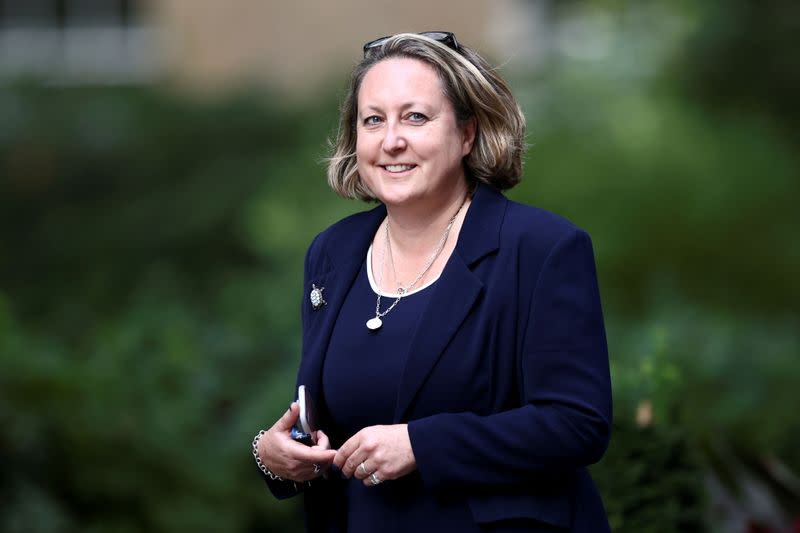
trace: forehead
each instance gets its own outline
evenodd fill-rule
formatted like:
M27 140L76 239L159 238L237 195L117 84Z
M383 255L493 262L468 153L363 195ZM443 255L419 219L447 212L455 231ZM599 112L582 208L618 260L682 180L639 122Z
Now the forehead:
M437 72L432 66L420 60L412 58L394 57L378 62L368 70L363 79L358 92L358 103L362 105L373 100L397 99L416 100L437 100L445 98L444 88Z

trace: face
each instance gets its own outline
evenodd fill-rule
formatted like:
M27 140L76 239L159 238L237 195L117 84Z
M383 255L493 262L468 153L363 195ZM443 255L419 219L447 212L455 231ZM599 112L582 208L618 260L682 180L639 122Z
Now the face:
M458 126L452 105L445 95L441 82L435 70L424 62L409 58L390 58L377 63L365 75L358 94L357 135L356 151L359 175L377 198L388 205L426 204L449 200L465 181L462 159L470 152L474 138L474 121L463 127Z

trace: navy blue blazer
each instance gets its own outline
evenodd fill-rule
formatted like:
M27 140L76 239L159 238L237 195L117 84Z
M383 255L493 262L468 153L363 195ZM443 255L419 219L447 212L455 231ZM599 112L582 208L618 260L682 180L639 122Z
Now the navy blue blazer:
M482 183L476 190L454 250L433 290L431 300L410 343L406 366L401 378L393 422L407 424L421 482L431 493L465 498L473 520L489 531L566 531L596 533L610 530L603 505L585 466L600 460L608 444L611 424L611 392L607 348L590 236L570 222L546 211L514 202ZM386 213L384 205L339 221L315 238L306 255L302 323L303 347L297 383L306 384L315 400L322 429L330 422L321 394L323 362L338 311L366 256L369 245ZM281 499L305 491L306 525L310 531L340 531L344 526L343 482L330 478L305 485L267 480L272 492ZM326 305L314 311L307 297L313 286L322 287ZM415 533L427 531L423 522Z

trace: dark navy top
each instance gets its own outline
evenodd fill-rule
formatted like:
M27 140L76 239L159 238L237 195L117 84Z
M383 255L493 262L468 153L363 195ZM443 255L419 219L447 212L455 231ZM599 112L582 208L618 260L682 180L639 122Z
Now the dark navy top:
M329 436L342 443L366 426L392 424L400 382L411 340L418 323L434 291L433 282L405 296L382 320L383 326L375 331L368 330L365 322L375 316L376 294L367 271L369 254L344 301L334 327L323 367L322 393L335 427L325 429ZM411 523L419 523L419 514L425 514L431 526L441 520L442 531L478 531L472 521L460 524L469 513L463 513L464 502L437 501L426 491L416 470L403 478L368 487L354 477L348 481L347 498L347 519L349 526L358 523L362 530L368 517L382 516L382 524L375 524L375 532L405 532ZM380 310L384 311L394 302L395 296L382 294ZM455 507L461 508L460 513L454 513ZM414 490L408 491L409 485L414 485ZM364 325L353 329L353 324Z
M323 388L324 400L336 425L337 435L346 439L367 426L392 423L400 380L413 334L420 316L426 307L432 292L431 284L407 294L382 320L382 327L374 331L368 329L365 322L374 317L377 294L367 270L369 254L345 299L333 330L323 369ZM382 293L380 308L383 313L395 300L396 296ZM353 329L353 324L364 325Z

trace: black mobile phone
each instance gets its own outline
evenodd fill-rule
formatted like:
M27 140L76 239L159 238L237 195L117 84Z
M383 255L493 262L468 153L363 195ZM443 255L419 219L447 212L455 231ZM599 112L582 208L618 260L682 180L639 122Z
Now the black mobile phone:
M299 407L299 416L297 421L291 431L291 438L308 446L316 444L314 437L314 433L317 429L314 409L312 400L310 394L304 385L299 385L298 390L297 400Z

